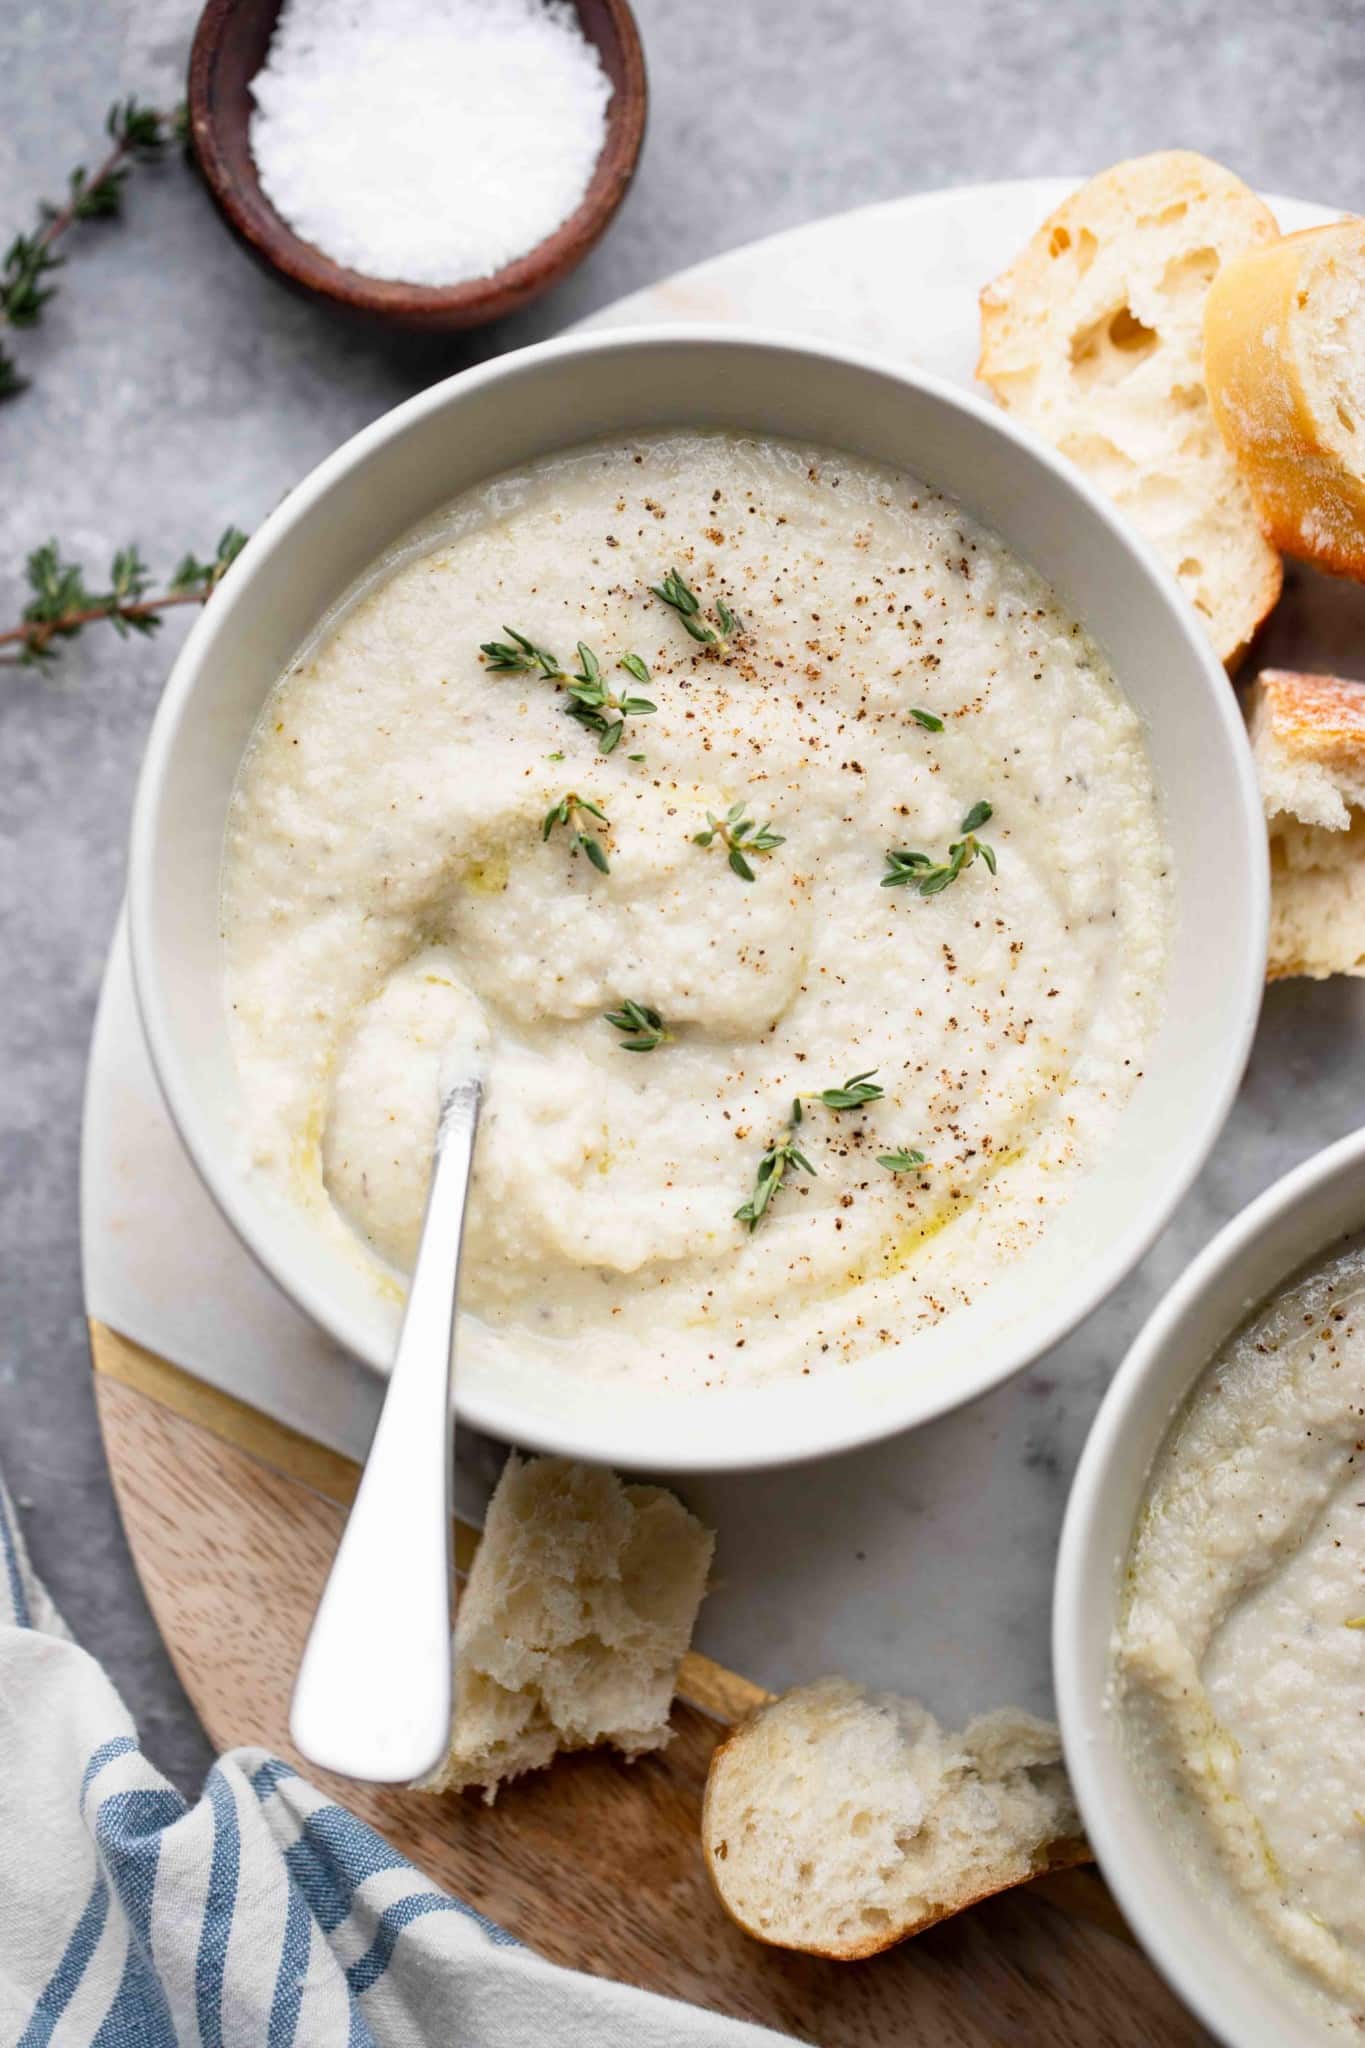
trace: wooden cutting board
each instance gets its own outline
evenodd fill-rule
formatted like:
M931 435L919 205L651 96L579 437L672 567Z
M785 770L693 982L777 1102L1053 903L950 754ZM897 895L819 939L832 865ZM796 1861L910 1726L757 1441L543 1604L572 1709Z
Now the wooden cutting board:
M433 1798L308 1774L363 1817L425 1872L550 1959L759 2022L830 2048L1183 2048L1206 2041L1134 1946L1097 1874L1078 1869L1003 1895L874 1960L841 1966L752 1943L722 1914L705 1877L697 1833L709 1755L728 1724L763 1699L761 1688L695 1654L684 1663L670 1747L629 1767L605 1752L568 1758L507 1788L491 1808L472 1795ZM96 1400L116 1495L141 1581L183 1685L217 1749L259 1744L299 1764L286 1732L293 1671L358 1478L356 1466L200 1382L97 1322L90 1324ZM478 1533L457 1524L457 1565L467 1570Z

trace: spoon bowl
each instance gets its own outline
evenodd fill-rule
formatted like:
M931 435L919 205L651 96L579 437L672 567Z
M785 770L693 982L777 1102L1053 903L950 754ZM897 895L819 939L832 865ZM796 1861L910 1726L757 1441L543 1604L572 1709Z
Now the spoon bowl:
M231 231L260 264L298 292L330 303L339 309L410 330L434 332L479 327L525 307L566 277L593 248L618 210L631 181L643 140L647 100L646 76L639 34L628 0L573 0L579 26L596 51L613 88L606 115L606 137L591 180L578 208L538 246L489 276L440 287L377 279L338 264L293 231L263 192L250 144L251 82L264 64L283 0L207 0L192 46L188 86L188 115L193 151L214 202Z

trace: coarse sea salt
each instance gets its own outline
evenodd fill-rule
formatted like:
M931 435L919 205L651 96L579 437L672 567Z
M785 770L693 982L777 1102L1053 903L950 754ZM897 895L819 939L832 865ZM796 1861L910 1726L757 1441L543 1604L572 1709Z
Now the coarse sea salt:
M264 192L293 230L335 261L371 277L439 287L485 277L534 249L572 214L584 195L603 145L611 85L568 0L285 0L264 66L252 82L251 146Z

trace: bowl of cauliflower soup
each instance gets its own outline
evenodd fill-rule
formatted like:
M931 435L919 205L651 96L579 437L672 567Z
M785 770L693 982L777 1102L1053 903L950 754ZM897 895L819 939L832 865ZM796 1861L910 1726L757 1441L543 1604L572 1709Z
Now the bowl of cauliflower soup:
M1287 1174L1227 1225L1172 1288L1136 1341L1105 1398L1078 1470L1063 1531L1054 1616L1054 1662L1062 1734L1079 1805L1102 1869L1138 1937L1184 1999L1230 2048L1306 2048L1359 2039L1365 2020L1365 1825L1359 1793L1365 1752L1365 1135L1358 1131Z
M457 1405L471 1422L517 1441L627 1465L688 1469L776 1463L881 1437L967 1400L1038 1355L1124 1276L1203 1160L1240 1076L1263 973L1265 842L1236 704L1175 587L1074 473L973 397L848 353L715 330L660 330L550 343L464 374L399 408L325 462L266 523L184 648L157 719L137 803L130 893L136 981L156 1069L195 1164L245 1242L298 1304L379 1371L391 1353L424 1204L431 1137L444 1078L476 1059L488 1076L465 1248ZM1217 866L1217 909L1198 879Z

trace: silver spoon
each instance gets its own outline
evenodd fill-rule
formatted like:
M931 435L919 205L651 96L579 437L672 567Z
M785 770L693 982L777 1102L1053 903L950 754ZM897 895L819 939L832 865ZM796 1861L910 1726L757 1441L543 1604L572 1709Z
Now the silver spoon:
M451 1481L453 1442L452 1376L460 1255L474 1143L482 1094L482 1077L466 1074L442 1098L427 1207L390 1381L357 1493L302 1656L291 1705L290 1730L296 1749L319 1768L373 1782L409 1782L430 1772L447 1751L451 1717Z

